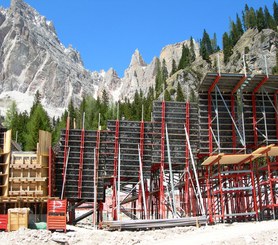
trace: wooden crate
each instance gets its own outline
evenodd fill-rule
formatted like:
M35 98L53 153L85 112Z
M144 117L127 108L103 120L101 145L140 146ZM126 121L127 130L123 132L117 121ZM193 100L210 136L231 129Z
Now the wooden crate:
M8 231L15 231L22 227L27 228L28 228L29 214L29 208L15 208L13 209L8 209Z

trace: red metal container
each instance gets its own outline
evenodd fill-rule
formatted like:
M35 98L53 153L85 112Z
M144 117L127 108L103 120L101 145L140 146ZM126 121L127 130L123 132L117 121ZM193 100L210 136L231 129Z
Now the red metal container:
M0 230L4 230L7 231L8 223L8 215L6 214L0 214Z
M66 218L67 212L67 201L66 199L64 200L48 200L47 205L47 229L50 230L62 230L65 232L66 232L66 228L67 216Z

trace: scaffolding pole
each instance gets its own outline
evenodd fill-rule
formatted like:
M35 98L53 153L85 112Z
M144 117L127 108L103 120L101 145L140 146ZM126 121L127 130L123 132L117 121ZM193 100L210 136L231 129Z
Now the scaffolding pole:
M121 163L120 147L120 146L119 144L118 159L118 167L117 182L117 220L120 220L120 179Z
M168 132L167 123L166 126L166 139L167 147L168 161L170 176L171 192L172 196L172 200L173 214L172 212L173 218L175 218L177 217L176 206L175 195L174 184L173 177L172 166L170 150L170 145L169 141Z
M147 215L147 210L146 201L145 190L144 183L143 170L142 161L140 147L138 144L139 163L140 169L140 181L142 192L143 199L144 211L146 217Z
M194 175L196 180L198 196L197 200L199 201L199 206L200 204L201 208L202 215L205 215L205 211L203 202L203 198L201 194L200 183L199 185L199 180L195 165L194 157L192 151L190 142L188 133L187 132L186 125L185 128L185 132L186 138L188 145L191 161L191 162L193 169Z

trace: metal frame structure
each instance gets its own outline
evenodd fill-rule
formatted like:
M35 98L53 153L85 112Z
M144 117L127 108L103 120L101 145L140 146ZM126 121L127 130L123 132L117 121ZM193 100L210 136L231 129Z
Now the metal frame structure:
M206 209L210 223L257 220L262 216L275 218L276 212L276 176L278 156L270 155L268 151L256 152L257 148L277 142L278 135L277 92L278 76L212 73L206 75L199 89L199 103L153 101L153 118L151 122L144 122L143 116L140 122L120 120L107 121L108 130L89 131L84 129L80 130L69 130L69 125L62 133L62 151L58 154L56 178L56 185L61 186L60 172L67 176L65 180L65 197L74 201L72 206L77 207L84 199L94 201L95 214L97 209L96 200L99 204L105 201L104 189L112 186L112 216L115 221L126 219L125 215L132 219L165 219L192 216L203 216ZM75 170L79 172L78 187L78 197L72 196L70 189ZM83 189L89 181L82 176L90 176L96 190L84 197ZM79 156L77 169L72 162L77 151ZM90 155L92 170L86 162L86 154Z

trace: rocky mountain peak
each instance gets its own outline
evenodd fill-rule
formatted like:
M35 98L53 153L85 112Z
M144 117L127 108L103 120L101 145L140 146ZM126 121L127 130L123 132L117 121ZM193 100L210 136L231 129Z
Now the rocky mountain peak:
M18 8L26 7L26 4L22 1L24 0L11 0L10 9L12 11L17 9Z
M132 56L131 61L129 67L136 66L145 66L147 65L143 59L138 49L136 49Z

